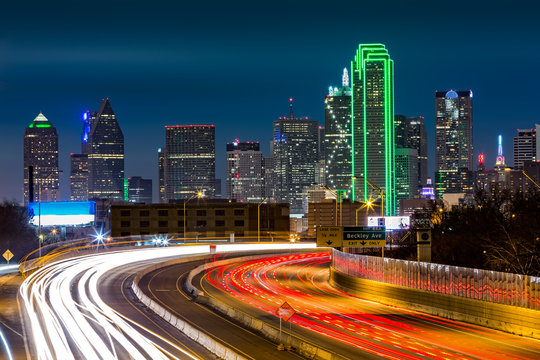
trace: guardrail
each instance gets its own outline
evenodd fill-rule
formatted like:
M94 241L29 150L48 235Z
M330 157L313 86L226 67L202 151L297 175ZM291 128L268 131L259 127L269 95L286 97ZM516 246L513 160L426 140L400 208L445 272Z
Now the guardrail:
M457 296L496 303L521 307L540 311L540 277L522 275L462 267L430 263L393 259L346 253L333 249L331 262L334 269L349 276L376 281L399 286Z

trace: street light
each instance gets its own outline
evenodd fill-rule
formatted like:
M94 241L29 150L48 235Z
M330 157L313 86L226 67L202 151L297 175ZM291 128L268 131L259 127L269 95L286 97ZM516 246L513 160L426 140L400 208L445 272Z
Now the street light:
M379 187L375 185L370 181L366 178L364 178L366 182L369 186L380 194L381 200L381 217L384 217L384 190ZM370 200L369 199L367 203L372 203L374 202ZM356 180L357 176L353 176L353 180Z
M183 209L184 221L183 232L183 237L185 242L186 236L185 238L186 232L186 216L187 218L186 210L186 206L187 202L188 202L195 197L202 198L204 195L203 191L198 191L198 192L192 195L189 199L184 202Z
M258 204L258 209L257 207L258 213L258 242L260 242L260 207L267 199L268 201L268 197L265 197L263 201Z
M373 202L370 198L367 202L364 202L362 206L356 209L355 214L355 223L357 227L358 225L358 212L363 209L366 208L368 209L365 211L369 212L370 209L373 209Z

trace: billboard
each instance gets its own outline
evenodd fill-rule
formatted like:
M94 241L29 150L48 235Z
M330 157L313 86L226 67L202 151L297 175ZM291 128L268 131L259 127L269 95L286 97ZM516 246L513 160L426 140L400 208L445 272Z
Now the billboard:
M28 204L28 212L31 224L37 226L41 224L41 226L79 226L92 225L95 220L95 202L43 202L39 203L35 202Z
M400 230L403 229L410 229L410 216L387 216L385 217L368 217L368 227L386 226L386 231Z

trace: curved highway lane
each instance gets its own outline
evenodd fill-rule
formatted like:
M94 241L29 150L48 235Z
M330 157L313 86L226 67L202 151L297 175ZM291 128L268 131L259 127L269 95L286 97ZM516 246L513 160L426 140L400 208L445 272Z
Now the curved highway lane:
M320 253L294 254L234 263L213 268L206 273L201 284L208 294L223 299L223 292L272 316L283 302L287 301L297 312L291 319L297 332L307 338L316 338L321 335L348 347L347 356L354 359L359 356L401 359L540 359L540 341L517 336L461 322L454 321L404 309L391 307L365 300L331 287L328 282L329 253ZM311 337L306 331L312 331Z
M19 290L25 321L25 331L32 339L28 357L34 359L202 359L208 360L216 358L199 344L195 344L175 328L136 301L128 292L134 275L146 267L174 259L210 254L210 245L189 245L157 248L124 248L117 250L109 248L105 251L53 262L37 270L25 279ZM313 244L258 244L233 244L216 246L212 251L239 252L259 250L271 250L288 251L293 248L313 247Z
M188 348L165 338L128 318L105 303L98 291L98 285L108 272L135 264L144 265L166 260L174 257L187 256L208 252L208 246L189 246L113 252L74 258L54 263L43 268L29 276L21 285L20 294L28 319L27 331L31 332L33 338L35 353L33 357L42 359L203 359Z

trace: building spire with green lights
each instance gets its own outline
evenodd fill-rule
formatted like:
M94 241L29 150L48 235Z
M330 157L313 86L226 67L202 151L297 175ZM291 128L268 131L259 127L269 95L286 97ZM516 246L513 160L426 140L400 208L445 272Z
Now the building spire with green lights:
M29 128L35 128L33 127L40 128L45 128L52 127L52 125L46 117L40 112L38 115L29 126Z

